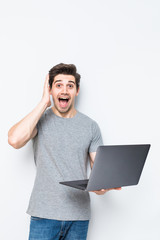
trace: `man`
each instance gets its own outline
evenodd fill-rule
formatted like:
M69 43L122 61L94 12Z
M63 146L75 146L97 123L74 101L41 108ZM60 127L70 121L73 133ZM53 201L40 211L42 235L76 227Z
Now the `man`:
M34 158L37 169L36 177L27 212L31 216L30 227L29 240L40 240L44 239L49 240L53 239L78 240L85 240L87 236L90 214L90 200L89 193L59 184L60 181L87 179L87 160L89 154L91 167L92 168L94 161L97 147L103 144L99 126L95 121L75 109L75 98L78 96L80 88L80 76L77 72L76 66L72 64L66 64L60 63L52 68L47 76L45 81L42 99L35 109L9 130L8 137L8 143L17 149L22 147L31 139L33 139ZM100 195L112 189L93 191ZM51 107L50 96L51 95L54 103L54 107Z

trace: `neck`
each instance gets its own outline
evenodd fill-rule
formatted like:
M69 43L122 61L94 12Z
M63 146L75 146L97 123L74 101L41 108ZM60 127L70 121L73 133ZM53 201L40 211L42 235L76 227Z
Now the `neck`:
M74 108L68 111L69 112L63 112L65 113L61 112L59 112L53 105L52 110L54 113L56 115L60 117L67 118L71 118L75 116L77 112L78 111Z

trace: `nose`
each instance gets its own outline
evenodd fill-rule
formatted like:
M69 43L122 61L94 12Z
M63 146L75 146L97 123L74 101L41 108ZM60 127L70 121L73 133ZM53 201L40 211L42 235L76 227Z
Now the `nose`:
M68 87L64 85L62 91L62 93L66 94L68 92L67 88Z

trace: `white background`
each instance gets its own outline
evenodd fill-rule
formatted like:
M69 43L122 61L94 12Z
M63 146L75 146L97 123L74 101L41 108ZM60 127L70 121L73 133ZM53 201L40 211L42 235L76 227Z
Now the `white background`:
M88 240L145 240L160 240L160 165L159 161L160 143L160 118L159 109L160 97L159 93L160 65L160 2L155 0L112 0L82 0L77 1L73 0L61 1L42 0L15 1L0 1L0 79L1 83L0 96L1 127L0 132L1 159L0 164L0 188L1 192L0 203L0 239L7 240L21 240L28 239L30 217L26 213L36 171L33 159L32 142L17 151L8 144L7 134L10 127L29 113L40 101L42 94L45 77L51 67L59 63L74 63L82 77L80 94L77 100L77 109L98 122L103 136L104 144L150 143L151 147L139 184L132 187L126 187L119 191L112 191L102 196L91 193L92 209L92 217L89 228Z

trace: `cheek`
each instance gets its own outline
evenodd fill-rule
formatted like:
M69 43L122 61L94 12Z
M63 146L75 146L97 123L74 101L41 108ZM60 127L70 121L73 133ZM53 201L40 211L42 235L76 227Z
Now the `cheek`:
M53 98L56 98L59 92L60 91L54 90L52 90L51 94Z
M70 94L73 98L76 97L77 92L74 90L70 92Z

